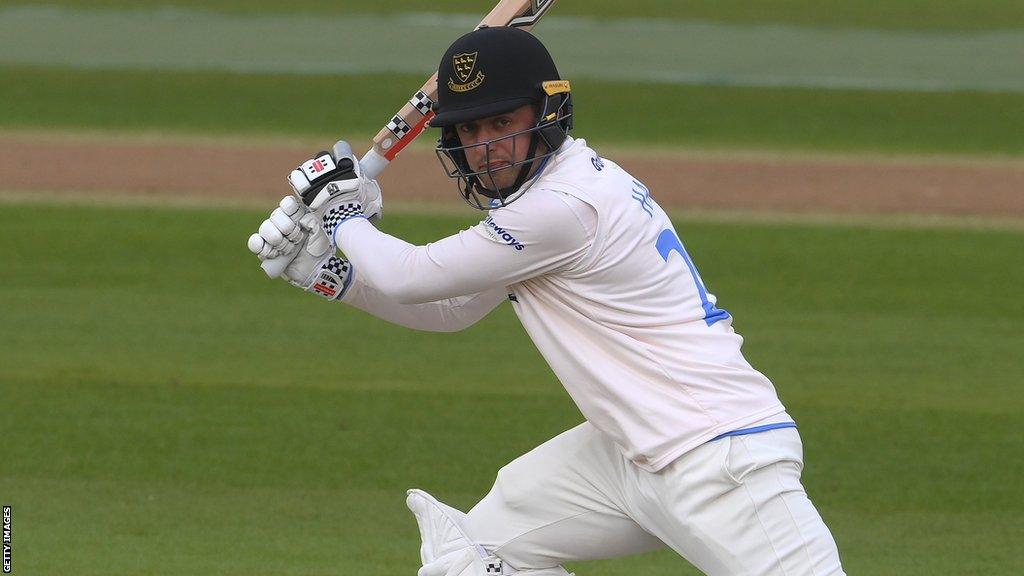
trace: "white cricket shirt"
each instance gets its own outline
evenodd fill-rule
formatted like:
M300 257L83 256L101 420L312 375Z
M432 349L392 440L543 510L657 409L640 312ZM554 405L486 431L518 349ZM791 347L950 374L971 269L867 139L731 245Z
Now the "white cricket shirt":
M747 363L741 352L742 338L733 330L731 315L718 308L670 221L642 183L609 160L602 159L580 139L569 138L524 195L508 206L495 209L478 225L425 246L415 246L377 230L365 219L347 219L334 232L337 243L354 266L355 278L342 300L387 320L418 329L445 331L459 330L479 320L508 296L524 328L586 418L620 447L626 457L646 470L655 472L689 450L712 438L785 412L770 381Z

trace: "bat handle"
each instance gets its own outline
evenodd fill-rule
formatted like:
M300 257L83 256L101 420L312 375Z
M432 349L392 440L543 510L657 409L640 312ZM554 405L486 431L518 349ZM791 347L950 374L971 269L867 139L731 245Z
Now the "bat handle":
M263 261L261 266L269 278L274 278L279 277L295 257L295 253L287 255L281 256Z
M380 154L372 147L359 161L361 172L364 177L370 179L374 179L383 172L390 162L387 158Z
M371 148L359 161L361 171L363 176L370 179L375 179L388 165L390 161L378 153L375 149ZM268 277L273 278L279 277L294 258L297 252L285 255L272 259L265 260L261 265Z

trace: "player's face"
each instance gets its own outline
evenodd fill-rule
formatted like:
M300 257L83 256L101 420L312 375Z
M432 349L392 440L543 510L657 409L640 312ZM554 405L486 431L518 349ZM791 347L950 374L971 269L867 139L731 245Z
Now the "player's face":
M537 115L535 108L531 105L525 105L511 112L456 125L455 129L463 146L470 146L465 152L468 165L474 172L487 171L491 177L484 176L480 178L482 184L489 189L505 188L514 184L520 168L512 164L526 160L532 133L519 134L513 137L509 136L529 129L536 125ZM488 141L493 141L489 146L477 146ZM543 150L538 150L535 154L542 154Z

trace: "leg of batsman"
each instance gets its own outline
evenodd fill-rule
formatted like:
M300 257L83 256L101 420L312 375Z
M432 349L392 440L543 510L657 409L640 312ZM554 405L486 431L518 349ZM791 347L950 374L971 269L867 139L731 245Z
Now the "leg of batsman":
M423 565L418 572L419 576L573 576L560 566L536 570L516 570L472 541L467 535L464 525L465 514L439 501L424 491L415 489L408 492L407 505L414 515L419 527L421 538L421 558Z

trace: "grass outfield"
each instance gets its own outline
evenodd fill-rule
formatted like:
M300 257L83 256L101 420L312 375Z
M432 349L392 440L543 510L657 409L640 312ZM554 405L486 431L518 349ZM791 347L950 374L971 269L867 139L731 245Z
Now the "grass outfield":
M850 0L826 2L811 0L690 0L634 0L627 2L612 0L589 0L585 2L562 0L555 8L557 14L609 18L663 18L712 21L745 24L769 23L924 30L965 30L1024 28L1024 6L1017 0L899 0ZM410 11L455 12L483 15L495 4L495 0L435 0L428 5L408 0L378 0L372 3L343 0L326 4L310 0L253 0L243 3L236 0L48 0L48 4L74 7L97 8L183 7L246 13L307 12L344 14L365 12L386 13ZM0 6L25 5L26 0L0 0Z
M916 154L1021 155L1024 151L1024 94L971 92L939 93L651 85L590 81L573 82L577 108L576 133L599 145L761 149ZM43 68L0 68L0 129L129 131L274 136L313 136L329 141L343 134L349 141L374 135L423 78L410 75L334 76L257 75L192 72L81 71Z
M464 509L485 493L499 465L582 419L505 306L465 333L438 335L407 331L264 279L243 244L262 212L5 203L0 211L5 276L0 286L0 438L0 500L13 506L14 574L353 574L412 574L418 565L416 525L404 507L404 490L417 485ZM1015 575L1024 572L1017 546L1024 538L1024 507L1016 483L1024 472L1020 423L1024 304L1017 293L1024 282L1024 233L1009 231L802 225L679 219L676 224L710 288L735 318L749 359L773 379L805 437L807 487L836 535L849 573L899 576L944 574ZM635 559L575 564L581 576L697 574L664 551ZM384 221L386 230L422 243L473 222L467 216L396 214Z

